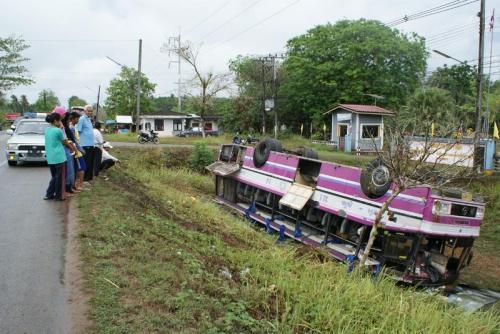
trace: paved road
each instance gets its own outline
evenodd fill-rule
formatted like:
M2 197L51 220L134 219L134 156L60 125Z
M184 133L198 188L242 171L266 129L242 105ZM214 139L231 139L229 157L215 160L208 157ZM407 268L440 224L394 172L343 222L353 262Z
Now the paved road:
M42 197L49 180L49 172L47 166L27 166L9 167L6 162L5 153L5 143L8 137L4 132L0 132L0 333L67 333L68 326L65 313L65 304L67 297L67 291L64 283L65 225L65 219L67 212L67 203L44 201Z

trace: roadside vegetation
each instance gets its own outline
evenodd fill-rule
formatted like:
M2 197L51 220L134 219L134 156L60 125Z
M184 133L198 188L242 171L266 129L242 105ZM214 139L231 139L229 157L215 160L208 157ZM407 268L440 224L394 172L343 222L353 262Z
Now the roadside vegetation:
M116 152L123 162L111 172L109 181L97 180L90 192L83 192L78 204L89 214L80 216L82 227L81 240L84 269L91 298L91 315L95 322L94 332L117 333L145 332L218 333L497 333L500 328L500 316L492 311L467 314L443 301L439 297L397 287L392 281L347 273L345 265L330 260L320 252L291 242L281 245L275 243L276 239L212 202L213 178L186 168L192 150L141 150L121 149Z
M292 136L288 136L280 139L285 149L294 149L303 146L315 149L318 153L320 159L329 161L333 161L344 164L353 165L362 165L372 160L374 156L368 155L356 156L352 154L347 154L341 151L336 150L331 146L323 144L312 144L310 140L300 136L294 135ZM223 135L223 136L200 138L202 137L191 137L187 138L181 137L168 137L160 138L160 144L183 145L194 145L197 143L203 143L215 149L222 144L227 144L232 142L232 135ZM137 136L134 134L106 134L104 139L110 142L120 142L137 143ZM151 147L153 145L148 143L147 146Z
M475 286L490 288L500 292L500 194L500 175L492 177L487 177L472 185L472 190L484 196L487 202L485 218L481 227L480 236L475 243L474 258L471 265L463 274L463 279L468 283Z

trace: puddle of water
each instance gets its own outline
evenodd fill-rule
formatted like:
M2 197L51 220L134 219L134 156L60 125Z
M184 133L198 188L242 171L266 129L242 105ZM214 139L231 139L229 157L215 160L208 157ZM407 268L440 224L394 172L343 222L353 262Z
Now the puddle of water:
M492 306L500 301L500 293L492 290L484 289L475 289L470 287L466 285L459 285L452 292L447 295L446 300L450 303L457 305L463 308L468 312L472 312L476 311L480 309L488 308Z

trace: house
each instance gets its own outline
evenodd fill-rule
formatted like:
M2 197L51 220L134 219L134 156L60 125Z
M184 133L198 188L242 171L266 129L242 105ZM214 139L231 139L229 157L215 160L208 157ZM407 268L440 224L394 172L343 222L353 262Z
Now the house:
M374 144L378 150L383 147L384 117L391 117L395 115L395 112L373 105L347 104L341 104L326 112L325 114L331 114L331 141L338 144L339 149L348 151L352 150L354 151L358 149L362 151L375 151Z
M130 133L134 124L132 118L132 116L126 115L117 115L115 119L115 131L118 133Z
M144 114L140 116L140 129L151 130L151 129L158 133L159 137L169 137L174 136L185 130L196 128L201 126L201 117L195 114L187 114L170 111L161 110L151 114ZM207 115L205 118L205 131L218 131L218 124L219 116Z

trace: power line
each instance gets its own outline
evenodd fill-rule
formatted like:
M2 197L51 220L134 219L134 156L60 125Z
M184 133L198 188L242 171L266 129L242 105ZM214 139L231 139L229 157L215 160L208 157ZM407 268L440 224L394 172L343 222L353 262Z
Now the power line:
M289 8L295 5L302 0L296 0L282 8L270 15L266 17L252 25L241 31L235 34L229 38L219 43L213 48L209 51L212 51L222 45L232 40L245 33L263 23L276 16L280 14Z
M448 32L458 30L456 29L461 29L468 26L474 26L475 24L476 23L472 22L468 24L462 24L449 27L449 29L441 32L440 33L432 34L426 37L431 38L438 36L439 36Z
M476 57L475 59L467 60L469 62L477 62L478 60ZM500 54L496 54L498 55L493 55L490 57L495 58L500 57Z
M452 1L448 3L423 11L410 15L406 15L401 18L394 20L385 24L388 26L393 27L400 24L413 20L424 18L430 16L444 12L454 9L462 7L466 5L471 4L479 0L474 0L466 2L468 0L459 0L455 1Z
M36 43L40 42L57 43L71 43L90 42L95 42L99 43L101 42L105 43L112 42L137 42L137 40L123 40L103 39L27 39L26 42L30 42L30 43L34 42Z
M195 30L204 23L217 14L229 4L232 0L229 0L224 3L213 12L209 15L203 19L191 28L187 30L186 34L188 34Z
M219 30L224 26L235 19L244 14L251 8L263 1L264 0L258 0L253 2L248 6L246 7L241 11L237 13L237 14L225 21L220 25L203 36L200 40L203 40Z
M455 0L432 8L427 10L425 10L408 15L406 15L402 17L386 23L386 25L390 25L395 24L402 21L402 22L406 22L409 18L414 16L421 15L435 11L441 9L446 8L452 5L455 5L461 2L466 1L464 0Z
M453 36L437 40L431 41L429 44L429 46L434 47L438 46L442 47L444 45L448 45L452 43L454 43L458 41L463 40L464 36L461 34ZM473 36L471 35L471 37L475 37Z
M451 30L430 36L426 39L427 42L431 42L434 41L444 39L460 34L464 33L464 32L472 30L474 28L472 25L468 25L459 29Z

